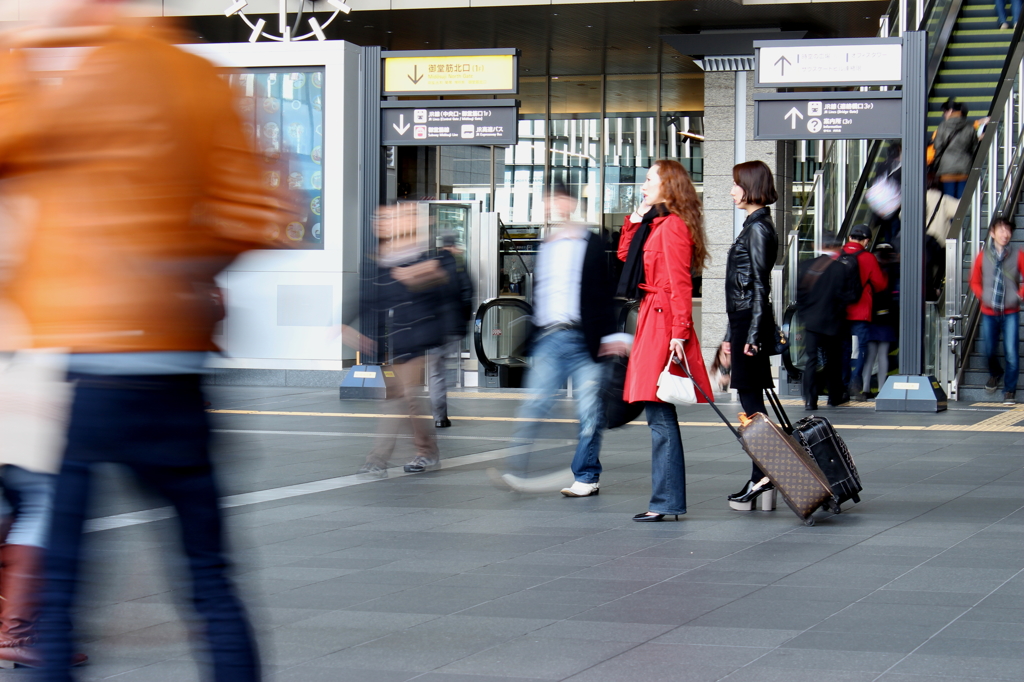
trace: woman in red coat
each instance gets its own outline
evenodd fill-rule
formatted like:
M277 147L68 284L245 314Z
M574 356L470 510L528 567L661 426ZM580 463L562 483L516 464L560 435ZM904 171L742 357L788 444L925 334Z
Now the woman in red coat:
M686 513L684 456L675 405L657 400L657 380L673 355L686 363L695 379L708 395L712 395L692 317L692 270L700 271L708 258L701 205L689 176L681 164L671 160L659 160L648 171L642 190L644 198L639 208L624 223L617 255L625 264L617 295L629 298L642 298L634 344L627 370L624 392L625 401L645 403L648 424L652 431L652 494L648 511L633 516L635 522L658 522L668 515L677 516ZM673 362L670 370L675 374L684 374Z

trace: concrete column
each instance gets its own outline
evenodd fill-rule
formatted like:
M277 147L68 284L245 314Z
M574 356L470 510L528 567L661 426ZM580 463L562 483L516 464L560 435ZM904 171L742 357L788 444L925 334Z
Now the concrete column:
M703 198L705 225L711 261L703 276L702 333L701 342L706 362L709 366L716 350L723 338L727 324L724 289L724 279L727 254L735 238L734 225L736 211L729 193L733 184L732 168L735 164L748 160L763 160L775 171L777 166L776 142L753 141L753 93L773 91L753 88L753 72L746 72L747 83L746 126L745 145L736 145L736 72L707 72L705 76ZM746 158L736 159L737 149L745 149Z

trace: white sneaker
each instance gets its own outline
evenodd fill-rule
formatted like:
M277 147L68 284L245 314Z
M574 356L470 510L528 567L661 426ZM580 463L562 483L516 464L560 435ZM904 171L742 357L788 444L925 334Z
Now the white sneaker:
M560 491L564 496L571 497L582 497L599 494L599 483L588 483L576 481L570 487L564 488Z
M520 477L513 474L503 474L500 478L508 487L517 492L535 494L553 492L572 480L572 472L568 469L545 475L533 477Z

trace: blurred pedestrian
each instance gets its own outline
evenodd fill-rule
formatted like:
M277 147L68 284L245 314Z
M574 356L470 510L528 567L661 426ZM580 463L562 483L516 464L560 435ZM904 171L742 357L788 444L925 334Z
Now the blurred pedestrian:
M388 387L388 402L386 408L408 416L416 453L404 467L406 473L422 473L440 468L440 457L435 431L426 419L415 391L422 385L427 352L441 345L444 339L443 299L450 277L441 261L453 258L446 251L440 259L430 257L428 251L428 225L420 223L420 215L414 203L380 207L373 222L378 239L377 264L365 291L361 309L373 319L366 327L370 330L379 353L386 352L390 371L394 372L396 381ZM363 477L386 478L388 465L395 448L400 422L395 419L383 419L373 449L358 472Z
M862 378L867 354L874 293L884 290L887 285L887 276L881 269L875 256L866 249L872 238L871 230L865 225L859 224L851 229L849 240L843 248L839 261L849 267L848 276L852 278L856 290L855 301L847 306L846 313L849 333L844 336L844 364L850 368L844 371L844 381L849 384L849 393L857 400L865 400ZM834 407L846 402L846 397L829 396L829 405ZM858 343L857 356L851 367L852 347L851 337L856 337Z
M652 492L647 510L632 517L636 522L661 522L665 516L678 516L687 512L684 453L676 406L657 398L659 376L668 366L674 374L682 374L681 368L672 364L672 358L684 363L707 395L713 395L696 332L693 327L692 272L701 272L709 259L700 200L685 168L675 160L659 160L652 165L642 186L643 200L638 209L625 219L617 255L624 263L618 291L619 296L642 299L635 340L627 371L624 397L628 402L644 402L652 439Z
M825 359L824 383L830 396L841 395L843 391L842 376L842 331L845 325L845 307L848 302L845 297L846 271L837 261L841 244L831 232L823 239L823 253L817 258L803 262L799 268L796 306L804 328L806 361L803 368L802 389L805 410L812 411L819 409L817 403L819 383L818 369L819 363L819 351L823 352Z
M545 198L546 217L553 229L538 251L534 276L534 332L530 341L532 364L526 376L526 386L531 393L517 415L525 421L517 438L529 444L536 438L540 420L550 414L556 392L571 376L576 397L579 422L578 441L571 467L574 482L560 491L565 497L583 497L599 494L602 467L599 457L605 423L605 408L601 396L606 369L600 358L607 355L626 355L628 336L616 334L612 303L612 285L608 271L604 245L599 235L571 218L579 202L563 183L556 182ZM548 487L548 477L527 477L529 454L510 457L509 470L500 478L515 491L542 492Z
M0 55L0 180L15 179L15 190L35 206L26 251L9 284L10 300L23 312L35 347L70 349L68 377L75 383L65 453L57 481L45 570L44 600L37 630L48 682L72 680L72 610L78 585L83 526L88 514L93 470L98 462L119 462L174 507L192 579L193 605L202 619L215 681L247 681L259 679L257 655L248 620L229 580L218 488L214 478L200 378L207 354L215 349L212 329L222 315L214 277L242 251L268 246L267 225L286 225L288 218L262 185L259 167L246 142L228 84L211 64L174 46L186 37L168 27L152 28L123 18L118 0L70 0L44 10L55 25L4 35ZM79 63L39 86L32 71L40 47L91 47L75 53Z
M1003 405L1016 404L1016 393L1019 376L1019 322L1021 302L1024 297L1024 250L1017 244L1011 244L1015 224L1003 218L996 218L990 226L988 242L973 264L970 282L972 290L981 303L982 321L982 351L989 365L989 378L985 386L986 393L996 393L1002 379L1004 396ZM1000 333L1003 338L1005 369L1001 366L996 354Z
M775 388L768 355L776 342L775 331L776 327L771 301L771 272L778 256L778 238L769 208L778 198L773 176L768 166L762 161L751 161L733 166L734 183L730 193L736 207L747 212L742 230L729 251L725 274L725 291L728 325L725 340L730 349L732 361L732 388L736 389L744 412L749 415L759 412L766 413L764 390ZM741 490L727 497L731 507L740 509L774 486L754 463L750 478Z
M442 237L442 247L438 258L447 275L448 280L441 293L443 344L428 351L426 356L429 391L435 427L446 428L452 426L448 416L447 392L449 370L461 371L461 345L467 331L467 326L473 314L472 306L474 293L463 251L457 246L454 234L447 234Z

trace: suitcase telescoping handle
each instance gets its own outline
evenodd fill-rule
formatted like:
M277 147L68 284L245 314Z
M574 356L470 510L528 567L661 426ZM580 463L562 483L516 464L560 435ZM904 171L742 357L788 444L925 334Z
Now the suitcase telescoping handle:
M794 431L793 425L783 407L780 399L773 389L765 389L765 393L779 421L780 425L786 433L791 435Z
M734 427L728 419L709 396L704 391L700 385L693 377L688 368L673 354L672 359L683 371L692 382L697 391L701 394L722 420L734 434L738 440L742 441L742 437L738 430Z

